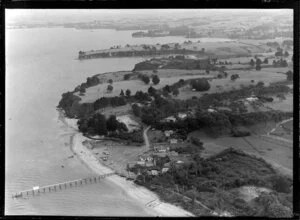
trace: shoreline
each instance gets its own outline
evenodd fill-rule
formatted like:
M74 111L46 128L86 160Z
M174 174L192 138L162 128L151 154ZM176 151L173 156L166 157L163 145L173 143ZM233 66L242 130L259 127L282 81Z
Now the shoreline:
M131 198L135 199L138 203L143 204L146 212L151 216L181 217L188 216L194 216L193 214L185 210L180 207L167 203L160 201L159 196L144 187L136 185L135 183L117 175L106 177L105 181L109 181L119 187L123 189ZM76 119L69 119L61 115L62 122L67 125L74 130L74 134L70 136L70 149L85 166L97 174L100 175L108 173L115 172L115 171L108 167L102 164L93 154L94 153L82 144L83 141L88 139L78 132L78 130L74 128L74 124L76 124Z

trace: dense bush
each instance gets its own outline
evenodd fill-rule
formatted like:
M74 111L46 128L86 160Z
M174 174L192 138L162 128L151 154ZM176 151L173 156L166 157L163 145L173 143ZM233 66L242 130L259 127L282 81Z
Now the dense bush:
M197 90L198 91L208 91L210 89L210 85L207 79L201 78L202 79L197 79L193 80L190 82L193 89Z
M101 97L101 98L96 100L93 105L94 105L94 110L96 110L110 106L114 106L113 107L117 106L121 106L126 105L126 101L124 97L120 96L122 97L114 96L116 97Z
M105 116L99 113L97 113L92 116L88 118L83 118L78 121L78 127L80 131L84 133L88 133L94 135L106 135L107 133L107 127L106 120Z
M135 95L134 96L135 99L139 101L150 101L151 99L149 94L147 93L145 93L141 91L137 91Z
M235 137L239 137L250 136L251 134L251 133L248 129L242 128L238 127L240 128L233 128L232 131L231 135Z
M144 142L143 135L143 131L135 131L130 133L126 132L112 133L111 132L108 136L110 137L117 138L124 140L133 142L138 143L142 143Z
M72 108L74 104L79 102L82 99L80 98L72 93L73 92L62 93L62 99L59 101L58 108L60 108L64 110L67 117L74 117L74 114L72 112Z
M86 133L92 135L107 135L108 132L112 132L118 130L123 132L128 130L125 124L118 121L117 120L115 115L111 115L108 119L103 115L99 113L96 113L88 117L82 118L78 121L78 127L81 132Z

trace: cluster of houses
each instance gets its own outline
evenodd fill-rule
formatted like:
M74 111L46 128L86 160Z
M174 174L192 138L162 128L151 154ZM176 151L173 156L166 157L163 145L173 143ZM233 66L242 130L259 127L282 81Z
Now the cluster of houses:
M170 116L165 118L160 121L162 122L176 122L178 118L179 119L180 119L182 120L186 118L187 118L190 113L189 112L187 113L178 113L178 114L174 116Z

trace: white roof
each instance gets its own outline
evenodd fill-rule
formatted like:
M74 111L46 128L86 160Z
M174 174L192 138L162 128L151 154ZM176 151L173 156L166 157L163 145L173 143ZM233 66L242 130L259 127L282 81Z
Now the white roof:
M215 112L217 111L213 109L209 109L206 111L211 112Z
M250 97L245 99L250 102L257 101L259 99L255 97Z

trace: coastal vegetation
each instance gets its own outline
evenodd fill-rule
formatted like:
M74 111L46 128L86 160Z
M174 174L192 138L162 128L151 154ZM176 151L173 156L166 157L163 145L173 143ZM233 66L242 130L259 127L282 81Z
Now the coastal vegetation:
M201 147L198 151L193 153L193 158L187 163L182 164L172 163L168 172L154 176L149 174L146 167L138 166L131 169L131 171L140 173L135 183L137 183L157 192L158 192L162 199L168 202L177 203L197 215L204 213L203 207L196 204L195 201L199 201L210 209L218 212L227 211L236 216L262 215L269 216L271 207L276 206L277 213L284 217L289 217L291 214L291 199L286 197L291 196L291 188L292 180L277 174L275 170L267 163L263 159L251 156L233 148L229 148L209 158L205 159L201 158ZM262 194L255 199L247 202L243 197L238 195L238 189L244 186L252 186L272 189L268 194ZM157 169L162 169L165 163L170 163L170 159L166 158L157 160L164 160L164 163L156 162ZM177 196L178 194L182 197L186 196L192 199L188 203L184 200L178 200ZM271 195L273 198L268 204L261 201ZM257 209L264 209L257 213ZM263 210L269 210L265 214Z

